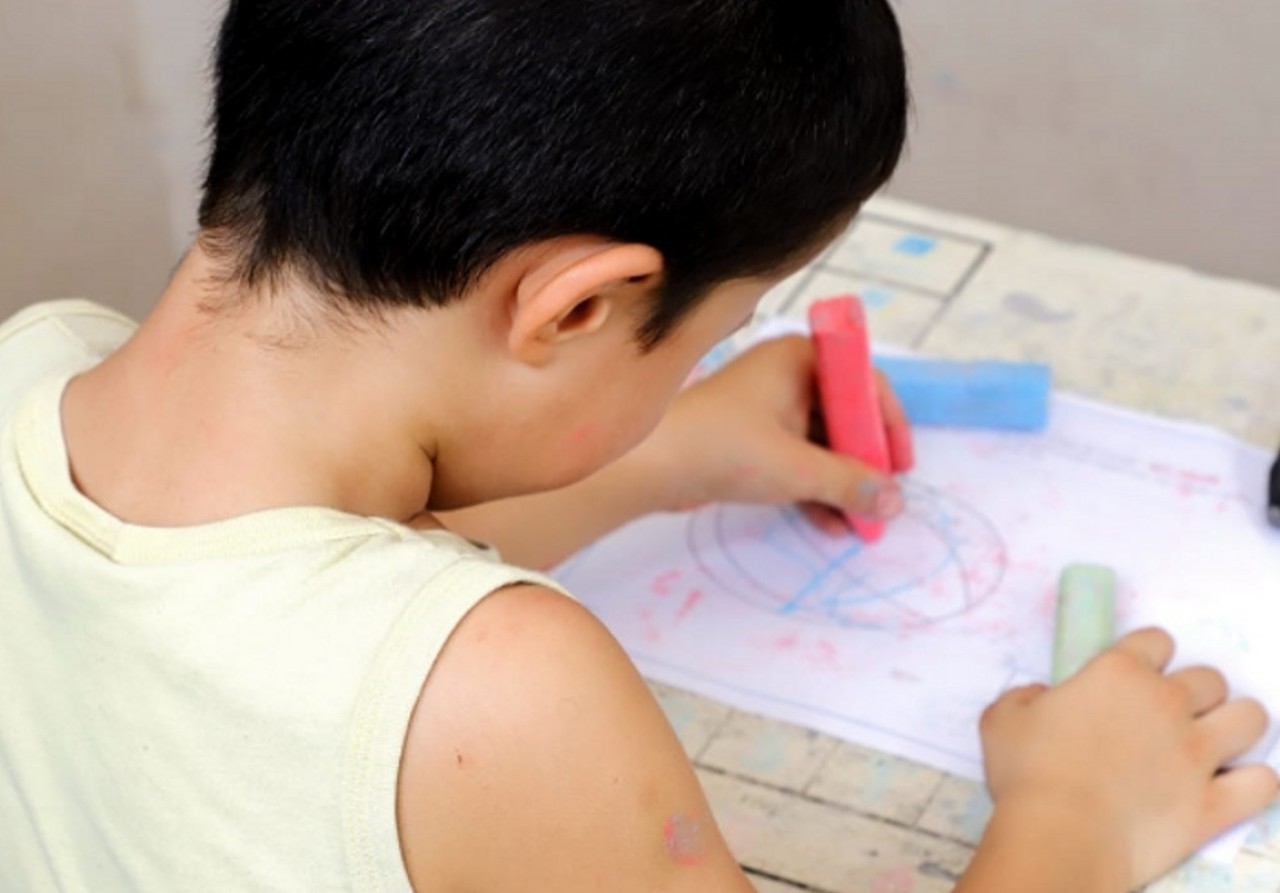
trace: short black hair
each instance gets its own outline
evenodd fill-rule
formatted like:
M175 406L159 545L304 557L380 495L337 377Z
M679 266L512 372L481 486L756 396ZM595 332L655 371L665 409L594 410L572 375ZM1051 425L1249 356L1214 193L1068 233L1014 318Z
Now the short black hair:
M665 257L664 282L640 337L652 345L715 283L775 271L828 235L890 177L901 155L907 129L908 93L901 37L888 0L231 0L217 43L212 150L199 217L204 239L217 248L231 278L251 287L289 270L350 306L440 305L464 293L502 255L522 245L563 235L588 234L651 245Z

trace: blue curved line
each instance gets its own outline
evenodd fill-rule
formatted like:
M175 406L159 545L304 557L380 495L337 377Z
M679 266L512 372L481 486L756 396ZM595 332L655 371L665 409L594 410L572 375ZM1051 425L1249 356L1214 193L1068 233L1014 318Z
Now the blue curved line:
M808 598L813 592L821 587L831 575L843 569L843 562L847 561L863 550L861 543L857 543L842 552L834 558L802 587L791 600L780 608L780 614L787 615L794 613Z
M704 560L695 530L699 519L691 519L686 534L695 562L707 576L732 593L740 593L742 583L766 598L769 609L780 616L793 616L808 608L811 616L818 615L847 627L881 628L879 624L863 624L854 619L838 616L841 610L887 601L922 585L951 567L963 568L956 531L956 516L940 493L925 485L910 486L915 496L912 514L935 533L945 550L943 557L926 571L887 589L876 591L867 585L867 575L850 574L849 562L865 549L865 545L857 541L829 560L812 540L796 509L786 509L770 522L757 541L777 557L809 574L809 580L781 607L773 601L783 594L761 584L731 548L727 537L724 506L717 506L699 513L702 522L712 524L712 537L721 560L738 578L739 582L730 584ZM974 595L972 584L961 576L960 585L966 606L956 613L964 613ZM976 521L998 542L1002 539L986 517L972 511ZM814 597L830 584L837 574L844 577L827 596L816 603ZM790 532L804 548L796 551L778 540ZM929 622L947 618L925 617L905 606L900 611ZM993 588L997 588L1004 573L1002 569Z

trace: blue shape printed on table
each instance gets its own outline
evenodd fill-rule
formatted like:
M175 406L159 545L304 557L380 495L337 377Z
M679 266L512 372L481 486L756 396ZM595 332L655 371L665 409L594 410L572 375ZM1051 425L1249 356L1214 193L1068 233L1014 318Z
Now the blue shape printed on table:
M933 252L937 247L938 243L936 239L926 236L914 234L902 237L895 246L894 250L898 253L914 257L923 257Z
M865 307L872 310L882 308L892 302L895 296L893 292L883 288L875 287L871 287L861 291L860 297Z

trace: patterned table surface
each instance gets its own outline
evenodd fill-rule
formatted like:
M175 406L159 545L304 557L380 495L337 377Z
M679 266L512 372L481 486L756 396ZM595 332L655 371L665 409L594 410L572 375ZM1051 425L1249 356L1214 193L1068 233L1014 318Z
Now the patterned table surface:
M1208 423L1264 447L1280 444L1280 292L894 201L877 198L833 248L766 298L761 312L802 316L810 300L853 291L863 296L877 341L947 358L1025 359L1051 363L1058 388L1135 408ZM689 693L657 685L653 687L692 759L731 845L761 893L930 893L948 890L965 868L991 809L981 785L784 723L755 717ZM1196 859L1151 887L1157 893L1280 892L1280 805L1258 821L1248 845L1230 867Z

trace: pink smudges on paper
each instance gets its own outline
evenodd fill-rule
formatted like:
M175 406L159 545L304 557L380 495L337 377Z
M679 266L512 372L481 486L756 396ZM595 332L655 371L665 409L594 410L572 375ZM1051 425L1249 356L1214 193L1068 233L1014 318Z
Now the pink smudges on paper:
M701 590L693 590L688 595L686 599L676 615L677 622L685 620L705 598L705 593Z
M705 826L703 822L684 814L676 814L664 824L663 837L665 848L669 856L679 865L685 867L695 867L705 860Z
M899 866L878 875L872 882L870 889L871 893L912 893L915 886L915 875L909 867Z
M651 592L656 595L669 595L682 576L681 570L669 570L657 576L652 582L650 588Z

